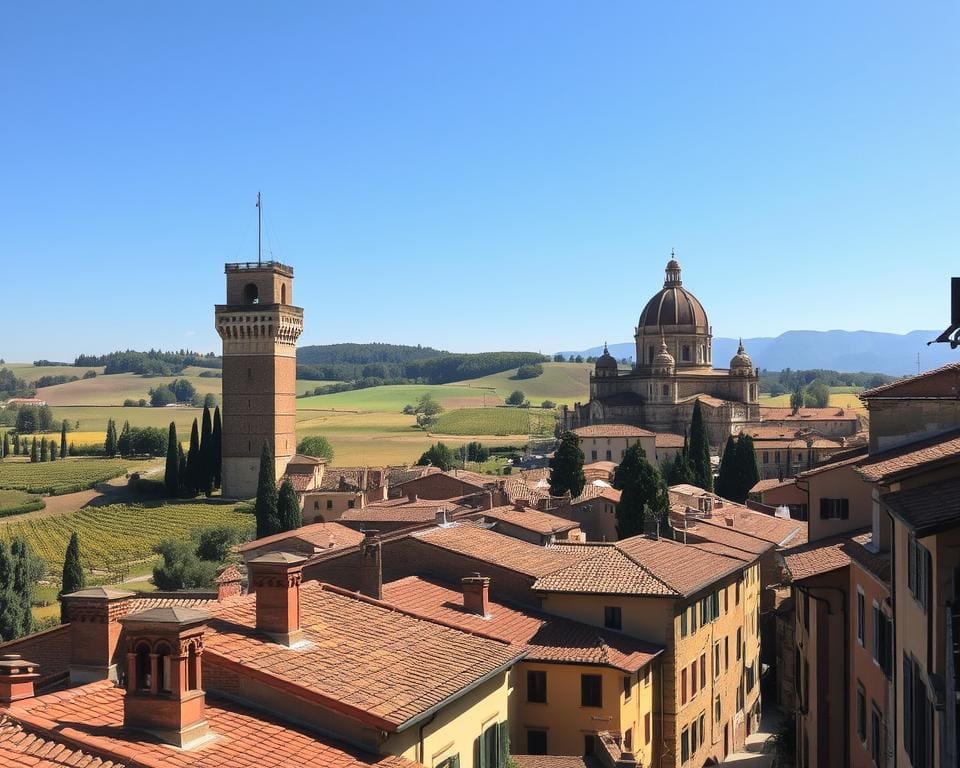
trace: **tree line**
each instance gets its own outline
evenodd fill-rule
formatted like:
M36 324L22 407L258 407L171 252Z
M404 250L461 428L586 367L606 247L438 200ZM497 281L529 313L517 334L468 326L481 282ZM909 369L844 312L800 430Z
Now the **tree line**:
M164 478L164 487L169 497L194 497L202 493L209 498L215 489L220 489L222 480L222 423L219 408L215 408L212 417L209 407L204 407L201 424L199 429L197 419L193 419L188 450L185 454L178 437L175 423L171 421L168 429Z
M222 359L213 353L201 353L188 350L168 351L150 349L145 352L131 350L117 351L102 355L79 354L72 364L76 367L90 367L105 366L104 374L129 373L151 376L169 376L179 373L188 366L208 368L222 368Z
M853 387L870 388L882 385L893 381L898 378L883 373L860 372L842 372L826 369L812 369L796 370L786 368L781 371L760 370L759 379L759 390L774 396L794 392L798 389L804 389L816 382L820 382L825 387L849 386Z

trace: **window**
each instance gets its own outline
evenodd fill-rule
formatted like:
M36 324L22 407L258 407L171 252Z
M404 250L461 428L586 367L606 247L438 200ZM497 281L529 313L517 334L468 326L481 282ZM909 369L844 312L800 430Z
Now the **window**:
M911 593L922 608L926 611L929 603L930 563L930 553L924 546L918 543L912 534L908 534L908 586Z
M703 745L705 738L705 713L701 713L699 717L699 746Z
M728 588L725 587L723 590L724 604L724 614L729 613L729 593Z
M648 746L650 744L652 739L651 718L651 713L647 712L644 716L644 736L645 742Z
M858 586L857 589L857 641L863 648L864 642L865 607L864 609L865 598L863 593Z
M694 605L690 606L690 634L694 634L697 630L697 608L695 603Z
M686 762L690 757L690 735L689 728L683 728L681 735L681 762Z
M319 510L319 502L318 500L314 500L313 505L313 509L315 510Z
M350 499L347 501L347 505L349 509L353 509L355 506L355 501L354 499Z
M684 610L680 617L680 634L681 638L686 637L688 632L687 610Z
M697 685L698 677L697 673L698 661L694 660L691 665L691 691L690 689L691 698L695 696L697 691Z
M625 750L629 752L632 751L632 728L627 728L624 734L623 741L623 746Z
M644 681L644 687L649 687L651 682L651 671L649 665L644 671L643 679Z
M740 581L735 582L735 605L740 605L740 600L741 586Z
M736 646L735 650L736 654L736 660L739 661L742 655L742 631L739 627L736 634Z
M333 508L333 503L332 499L327 499L326 502L326 509L328 510L332 510Z
M716 620L720 615L720 595L719 591L711 594L711 606L712 620Z
M880 712L873 702L871 714L871 754L874 765L879 767L881 764L881 719Z
M681 704L685 704L687 701L687 677L688 673L686 668L681 669L681 681L680 690L681 700Z
M664 384L662 388L662 395L666 398L669 394L669 389L668 385Z
M690 726L690 748L692 753L696 752L698 745L698 721L694 720Z
M768 450L763 452L763 456L762 463L764 464L768 464L769 462L769 454Z
M728 636L724 636L724 671L729 670L729 640Z
M873 608L873 659L884 671L889 679L892 674L892 655L893 633L892 622L880 609L878 604L874 603Z
M912 658L904 654L903 660L904 672L903 678L904 682L903 696L904 706L904 747L914 766L927 766L933 761L933 713L926 686L923 681L919 664Z
M682 348L682 361L690 361L690 347L685 344Z
M599 675L582 674L581 677L581 706L588 707L602 707L602 677Z
M622 629L622 611L620 606L606 606L604 609L604 626L611 629L618 630Z
M606 460L608 461L612 461L612 451L607 449L606 454Z
M719 723L721 719L721 699L719 695L715 696L714 708L715 722Z
M631 676L623 676L623 683L624 697L627 701L632 697L632 680Z
M810 602L809 593L804 592L802 601L803 611L803 621L804 629L809 631L810 625Z
M856 720L857 734L862 744L866 747L866 706L865 693L862 685L858 680L857 684L856 703Z
M592 461L596 462L598 459L598 453L595 449L591 451L591 457Z
M435 768L460 768L460 763L459 752L446 758L435 765Z
M527 754L536 755L547 755L547 732L543 730L528 729L527 734Z
M706 684L706 658L705 654L701 654L700 659L700 687L701 689L705 688Z
M478 768L503 768L503 758L501 754L500 724L495 722L484 730L480 738L479 763Z
M745 687L747 692L752 691L756 681L755 678L755 662L748 665L745 669Z
M527 670L527 701L533 703L547 703L547 688L546 671Z
M848 519L849 515L849 499L845 498L820 498L820 519Z
M715 680L719 675L721 670L720 655L720 643L718 640L714 645L713 672L713 676Z

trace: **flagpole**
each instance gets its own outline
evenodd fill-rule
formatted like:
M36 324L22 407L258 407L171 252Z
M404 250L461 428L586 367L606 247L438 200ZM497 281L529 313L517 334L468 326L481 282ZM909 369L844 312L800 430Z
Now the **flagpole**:
M262 218L261 195L258 190L256 206L258 210L258 266L261 265L261 256L262 252L261 241Z

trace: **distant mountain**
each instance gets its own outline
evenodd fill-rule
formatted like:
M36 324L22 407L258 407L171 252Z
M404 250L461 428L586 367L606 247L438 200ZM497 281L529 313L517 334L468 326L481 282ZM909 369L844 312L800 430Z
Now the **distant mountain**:
M960 351L952 350L945 343L927 346L927 342L937 337L941 331L916 330L903 335L868 331L849 331L833 330L824 332L812 331L788 331L776 337L745 338L743 342L746 350L758 367L770 370L797 369L824 369L848 372L873 372L894 375L905 375L917 372L917 355L919 352L921 369L928 370L950 362L960 362ZM713 338L713 359L716 367L725 368L737 349L738 340L729 338ZM627 358L632 359L635 354L635 343L627 342L609 345L609 352L618 359ZM561 352L566 356L579 354L585 357L601 355L603 347L595 347L587 350Z

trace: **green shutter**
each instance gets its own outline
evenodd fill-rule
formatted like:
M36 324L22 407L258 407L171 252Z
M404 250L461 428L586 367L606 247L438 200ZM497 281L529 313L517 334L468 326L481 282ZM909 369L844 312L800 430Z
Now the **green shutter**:
M499 724L499 768L506 768L509 761L509 742L510 742L508 721L504 721Z

